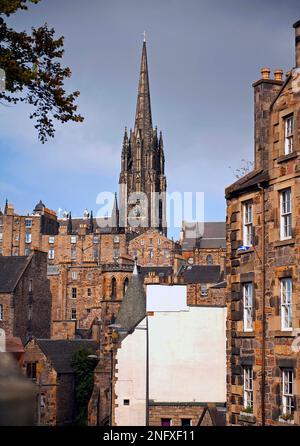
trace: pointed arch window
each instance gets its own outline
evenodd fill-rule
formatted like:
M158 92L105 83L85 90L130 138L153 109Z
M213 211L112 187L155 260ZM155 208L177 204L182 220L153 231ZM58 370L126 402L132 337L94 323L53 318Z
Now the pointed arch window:
M207 263L208 265L212 265L213 263L213 258L211 254L210 253L207 257Z
M113 277L111 283L111 299L114 300L116 299L116 292L117 284L116 279L117 278Z
M129 283L129 279L126 277L124 281L123 288L123 296L125 296L128 286Z

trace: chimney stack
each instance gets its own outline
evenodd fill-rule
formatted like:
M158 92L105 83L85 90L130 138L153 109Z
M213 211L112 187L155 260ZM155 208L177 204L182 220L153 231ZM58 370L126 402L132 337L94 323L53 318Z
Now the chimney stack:
M293 25L293 26L295 29L295 45L296 63L296 68L300 68L300 20Z
M279 69L276 69L274 72L274 77L276 81L282 81L283 74L283 70Z
M267 80L271 79L270 78L270 74L271 72L270 68L262 68L261 71L262 79Z

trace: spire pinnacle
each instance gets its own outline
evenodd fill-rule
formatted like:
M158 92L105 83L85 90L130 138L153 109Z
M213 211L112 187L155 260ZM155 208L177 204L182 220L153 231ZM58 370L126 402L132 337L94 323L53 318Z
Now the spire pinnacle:
M146 42L146 31L144 31L143 34L143 42Z
M152 129L152 119L151 110L150 91L148 71L147 56L146 41L144 40L143 44L141 61L140 72L137 101L135 123L135 132L137 133L139 129L141 132L142 139L150 141L150 136Z

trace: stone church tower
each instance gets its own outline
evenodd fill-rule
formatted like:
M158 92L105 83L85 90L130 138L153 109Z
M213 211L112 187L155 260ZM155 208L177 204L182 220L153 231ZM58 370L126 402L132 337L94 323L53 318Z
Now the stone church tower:
M167 186L165 172L165 160L162 133L158 135L157 127L153 128L152 121L146 43L144 38L142 53L135 120L134 129L129 132L125 129L121 159L120 188L120 227L125 227L126 232L133 232L142 233L151 227L160 231L165 235L167 234L166 221L166 190Z

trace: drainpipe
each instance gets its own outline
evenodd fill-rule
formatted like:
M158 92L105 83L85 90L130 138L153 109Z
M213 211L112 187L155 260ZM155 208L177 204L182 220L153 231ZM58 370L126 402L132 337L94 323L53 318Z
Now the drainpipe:
M265 378L266 370L266 333L266 323L265 300L265 280L266 276L265 271L265 192L264 188L258 183L258 187L261 192L262 206L262 244L261 248L262 252L261 258L262 278L262 341L261 352L262 356L261 375L261 422L262 426L265 426L265 396L266 376Z

